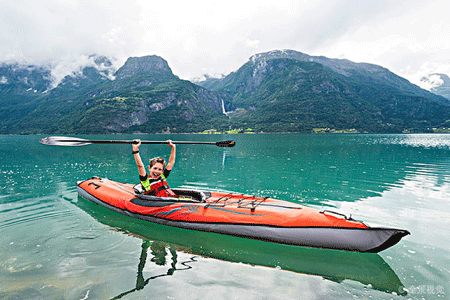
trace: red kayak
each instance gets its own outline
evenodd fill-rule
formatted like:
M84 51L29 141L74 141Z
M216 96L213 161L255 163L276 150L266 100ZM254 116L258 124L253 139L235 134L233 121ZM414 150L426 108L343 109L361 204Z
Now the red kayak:
M338 213L325 210L321 211L293 203L265 197L265 198L234 193L208 192L192 190L173 189L179 198L149 196L141 193L136 185L121 183L102 178L94 178L76 183L79 195L91 201L128 216L166 225L195 230L211 232L292 245L363 252L378 252L397 244L404 236L411 234L406 230L381 227L370 227L360 221L354 220Z

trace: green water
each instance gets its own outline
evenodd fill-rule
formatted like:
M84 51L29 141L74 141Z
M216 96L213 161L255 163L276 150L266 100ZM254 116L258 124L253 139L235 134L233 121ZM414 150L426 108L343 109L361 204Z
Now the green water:
M76 182L96 175L123 182L136 182L137 172L129 145L93 145L81 147L60 147L39 145L38 140L43 136L0 136L0 299L302 299L450 299L450 241L448 231L450 220L450 135L187 135L83 136L88 138L111 139L198 140L211 141L234 139L238 145L233 148L199 145L178 145L176 165L168 181L172 187L191 187L269 196L318 208L333 209L369 223L408 229L412 234L393 247L378 254L367 254L296 247L186 230L148 223L117 214L77 197ZM158 155L168 158L171 149L164 145L143 146L140 153L145 160Z

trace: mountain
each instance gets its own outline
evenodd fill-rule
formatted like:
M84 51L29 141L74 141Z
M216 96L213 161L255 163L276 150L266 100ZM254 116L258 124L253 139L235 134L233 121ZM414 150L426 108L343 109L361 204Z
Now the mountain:
M2 129L5 125L7 126L15 122L34 109L32 102L50 87L50 81L51 73L49 68L30 66L29 65L23 66L16 63L11 64L0 64L0 133L8 133Z
M88 59L91 59L91 64L83 67L77 72L72 73L71 75L67 75L57 84L58 90L64 90L65 93L69 90L76 90L82 87L87 86L93 84L98 84L106 81L111 78L114 72L113 66L111 62L107 57L91 55ZM53 81L49 89L53 89L55 84Z
M210 90L215 88L214 87L226 76L223 74L222 74L214 76L208 74L204 74L203 76L199 78L195 78L191 80L194 83L200 85L205 88Z
M432 128L445 126L450 118L450 102L446 99L424 90L384 68L376 65L364 63L355 63L348 60L332 59L320 56L313 56L290 50L284 51L273 51L252 56L249 61L238 70L215 82L208 82L208 86L211 90L226 94L233 113L229 114L235 125L241 128L249 127L257 131L311 132L316 128L330 128L338 130L355 129L360 132L400 132L404 131L427 132Z
M92 67L84 68L80 74L64 78L56 88L47 91L51 81L46 82L43 93L36 92L34 96L26 99L26 108L19 104L18 97L11 100L7 92L14 87L18 96L23 92L17 90L22 87L10 81L11 75L5 72L0 73L0 78L5 78L0 86L0 103L2 110L0 117L0 132L5 133L105 133L128 132L187 132L195 130L203 130L203 126L210 124L216 118L224 118L222 111L222 100L218 95L188 81L182 80L175 76L165 60L157 56L130 57L123 66L110 76L103 74L100 68ZM20 114L12 118L9 116L19 107ZM108 62L102 61L103 66Z
M450 100L450 79L447 75L440 73L434 73L422 78L420 82L429 87L430 87L430 91L436 94L444 97Z
M386 133L409 132L429 132L437 128L447 128L450 121L450 100L422 89L382 67L376 65L310 55L290 50L283 50L257 54L236 71L224 77L204 77L203 81L189 82L174 75L167 62L158 56L131 57L117 71L107 57L97 56L89 57L89 64L56 82L54 72L48 67L26 66L15 64L0 64L0 134L51 134L159 132L198 132L211 129L222 131L226 130L264 132L311 132L333 130Z

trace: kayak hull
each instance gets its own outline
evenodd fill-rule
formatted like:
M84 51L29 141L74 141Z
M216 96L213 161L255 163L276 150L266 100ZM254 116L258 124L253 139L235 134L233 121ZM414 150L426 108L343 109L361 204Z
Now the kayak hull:
M396 244L409 232L405 230L392 228L370 227L361 222L350 219L344 219L319 211L289 202L273 199L234 194L212 192L198 201L151 197L151 199L144 199L134 192L132 185L123 184L105 179L94 178L77 184L77 189L80 196L95 203L122 214L147 221L165 225L194 230L210 232L297 246L364 252L379 252ZM174 189L177 194L181 192Z

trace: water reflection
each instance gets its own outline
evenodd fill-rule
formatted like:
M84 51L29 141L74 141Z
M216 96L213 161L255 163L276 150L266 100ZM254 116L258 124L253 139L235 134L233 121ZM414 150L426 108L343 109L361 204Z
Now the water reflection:
M177 251L230 262L269 267L304 274L319 276L330 281L341 282L348 280L355 281L379 291L390 293L394 292L401 295L406 295L402 283L397 275L387 263L378 254L364 253L307 248L283 245L204 232L200 232L155 224L117 214L105 208L90 202L82 198L78 198L77 206L102 223L116 230L145 239L138 269L138 280L135 288L122 294L127 294L142 288L151 280L163 276L171 275L176 269ZM165 273L143 280L142 271L147 258L149 246L153 257L149 260L160 264L165 264L168 248L172 261L171 268ZM184 263L185 268L190 267Z
M122 293L110 299L120 299L125 296L132 293L143 289L150 281L161 277L168 276L172 276L175 271L179 271L192 269L189 263L195 262L195 256L191 257L191 259L187 261L181 262L182 268L177 268L178 258L176 249L172 246L159 241L151 241L143 239L141 248L141 253L139 261L137 275L136 284L135 288ZM152 258L149 260L160 266L165 266L167 261L166 257L167 255L167 249L169 249L171 261L170 268L164 273L150 277L145 280L143 273L145 265L147 261L148 251L150 247Z
M450 182L450 135L269 135L206 136L198 135L138 136L142 139L206 140L211 141L233 139L238 145L232 148L181 146L177 148L177 165L168 182L172 187L189 186L271 196L280 199L320 206L329 205L340 207L339 211L370 222L404 228L412 232L403 246L394 248L389 261L407 287L436 284L448 287L448 242ZM112 247L104 247L105 241L114 246L125 241L108 230L109 235L97 230L83 231L74 225L73 212L86 215L76 207L66 209L76 198L75 181L96 175L123 182L137 181L134 161L128 145L96 145L73 148L43 146L38 143L40 136L0 136L0 218L2 222L0 226L4 267L13 270L36 266L37 276L31 282L49 278L44 272L54 272L44 263L62 255L60 264L76 276L85 266L74 266L82 260L77 255L83 254L92 247L89 242L92 237L104 239L88 254L94 257L107 257ZM399 293L403 285L391 267L379 255L337 252L286 246L160 226L117 215L98 206L90 208L82 199L77 205L101 222L122 232L137 234L146 240L165 244L167 269L162 275L172 269L173 251L180 257L185 254L268 267L319 276L337 282L348 280L372 286L373 289ZM166 145L141 148L144 158L167 154ZM2 275L2 281L12 286L27 286L27 277ZM104 273L117 268L117 262L112 260L107 264L88 269ZM147 247L147 267L156 262L157 251ZM142 276L134 286L134 274L128 288L136 289L149 279ZM136 136L91 136L100 139L131 139ZM98 273L84 277L96 281ZM12 248L21 252L20 256L12 254ZM29 257L25 264L21 262L20 257ZM60 194L71 195L62 201ZM330 298L336 295L335 291L329 291ZM25 247L31 241L36 247ZM43 249L44 244L49 246L50 251ZM126 286L115 292L128 290ZM137 258L134 267L139 270ZM18 257L16 263L8 263Z

